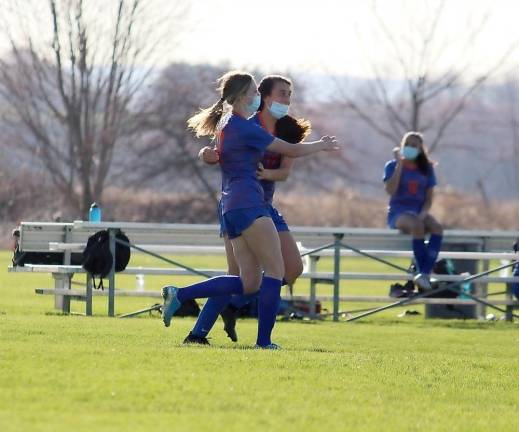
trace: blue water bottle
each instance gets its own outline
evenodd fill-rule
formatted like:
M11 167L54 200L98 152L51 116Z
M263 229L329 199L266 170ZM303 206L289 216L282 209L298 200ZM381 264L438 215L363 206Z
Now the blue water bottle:
M93 202L91 206L89 212L89 221L92 222L101 222L101 210L97 203Z

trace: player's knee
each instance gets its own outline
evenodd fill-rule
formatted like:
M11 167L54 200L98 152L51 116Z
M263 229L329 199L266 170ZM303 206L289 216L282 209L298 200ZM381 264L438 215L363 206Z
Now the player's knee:
M413 222L411 230L413 237L418 238L423 238L425 234L425 226L422 220L417 219Z
M443 235L444 228L443 227L439 222L435 221L434 222L431 227L431 233L437 235Z

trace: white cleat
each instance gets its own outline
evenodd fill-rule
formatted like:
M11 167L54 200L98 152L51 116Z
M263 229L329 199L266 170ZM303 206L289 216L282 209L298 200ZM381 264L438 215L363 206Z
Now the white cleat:
M420 290L424 291L428 291L432 289L430 281L428 275L426 275L422 273L419 273L414 276L413 281L418 287Z

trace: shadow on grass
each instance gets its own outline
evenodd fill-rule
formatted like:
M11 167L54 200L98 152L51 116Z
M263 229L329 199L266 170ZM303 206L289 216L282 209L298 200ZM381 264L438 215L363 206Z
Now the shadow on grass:
M494 321L480 321L472 319L463 320L461 319L425 319L421 317L407 317L399 319L383 317L385 318L361 320L344 324L353 325L362 325L386 327L389 326L409 326L421 328L445 328L471 330L488 330L514 328L514 323L507 322L502 320Z
M266 352L306 352L329 353L337 353L340 351L326 349L318 347L312 348L303 348L299 349L291 347L290 349L282 348L278 350L260 349L253 346L249 345L234 344L229 346L217 345L210 345L188 344L180 344L179 347L188 349L192 348L196 349L207 348L215 350L223 350L227 351L231 350L236 351L243 351Z

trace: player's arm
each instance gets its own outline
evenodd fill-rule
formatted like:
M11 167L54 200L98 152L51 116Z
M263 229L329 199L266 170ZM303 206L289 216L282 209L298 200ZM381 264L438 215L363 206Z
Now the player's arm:
M320 140L312 142L304 142L297 144L291 144L276 137L266 149L272 152L283 154L282 155L295 158L310 155L322 151L334 151L340 149L335 137L325 136L320 139Z
M393 154L396 161L396 165L394 170L390 177L384 182L384 186L387 193L391 196L395 194L398 188L400 181L402 170L403 164L403 160L400 155L399 148L393 148Z
M426 195L424 204L418 216L419 218L424 219L428 214L431 208L433 201L434 194L434 190L433 187L429 187L426 191Z
M257 173L259 180L278 181L285 181L290 174L294 159L286 156L282 158L280 167L276 169L265 169L262 164L259 165Z
M217 149L214 147L205 146L200 150L198 154L198 158L207 164L213 165L219 162L219 155Z

